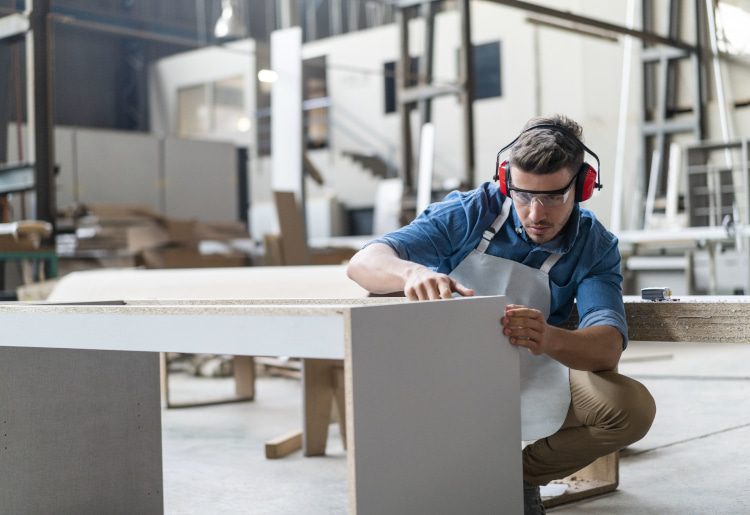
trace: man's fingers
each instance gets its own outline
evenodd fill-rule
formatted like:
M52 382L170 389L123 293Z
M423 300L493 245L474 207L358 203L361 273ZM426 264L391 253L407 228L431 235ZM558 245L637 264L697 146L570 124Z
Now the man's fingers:
M511 329L520 328L529 328L538 331L542 331L542 322L537 319L533 318L513 317L507 317L507 324L504 326Z
M446 275L442 274L434 274L420 278L405 286L404 291L407 298L411 300L431 300L448 299L452 298L454 291L463 296L473 296L475 291L460 284Z
M438 283L438 287L440 298L444 299L448 299L452 298L452 290L450 282L442 281Z
M513 345L518 347L522 347L528 350L531 354L536 355L542 354L541 346L539 342L533 339L525 338L519 338L515 337L508 340Z
M540 332L534 329L527 327L520 327L516 328L511 328L510 338L531 339L537 341L539 340L541 336Z
M474 290L466 287L454 280L451 280L451 286L452 290L458 293L463 296L472 296L475 294Z
M413 300L426 300L426 293L423 285L421 284L417 284L414 288L414 293L416 298Z
M534 318L538 317L541 313L540 311L522 306L516 307L506 306L506 315L510 316L514 316L528 318Z

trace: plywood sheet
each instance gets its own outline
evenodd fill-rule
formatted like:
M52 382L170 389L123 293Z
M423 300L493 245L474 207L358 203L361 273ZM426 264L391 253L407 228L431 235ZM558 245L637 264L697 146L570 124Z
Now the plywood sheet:
M202 299L307 298L365 298L368 292L346 277L346 266L332 265L309 267L265 267L165 270L98 270L72 273L61 279L48 299L57 302L111 300Z

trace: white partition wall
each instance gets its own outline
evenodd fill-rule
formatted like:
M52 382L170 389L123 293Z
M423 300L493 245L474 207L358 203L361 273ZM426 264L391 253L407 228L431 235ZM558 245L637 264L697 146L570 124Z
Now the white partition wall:
M170 217L181 218L194 218L205 221L222 221L238 219L238 170L237 154L234 145L226 143L197 141L172 138L167 138L164 142L164 214Z
M55 160L58 167L56 196L58 208L62 209L75 203L121 203L142 205L171 217L197 219L203 221L232 221L240 219L239 206L238 155L236 145L230 142L158 137L150 134L132 132L55 127ZM15 125L10 124L8 134L8 162L20 162ZM22 132L22 151L26 151L25 128Z
M163 210L163 203L160 192L160 141L152 136L143 134L108 131L78 130L77 135L78 190L78 200L82 202L124 202L146 206L156 211Z

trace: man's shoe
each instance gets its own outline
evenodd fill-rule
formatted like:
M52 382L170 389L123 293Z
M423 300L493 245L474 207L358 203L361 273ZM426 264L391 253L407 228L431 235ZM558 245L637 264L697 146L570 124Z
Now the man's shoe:
M523 483L524 511L524 515L545 515L546 512L541 499L539 486L532 485L524 480Z

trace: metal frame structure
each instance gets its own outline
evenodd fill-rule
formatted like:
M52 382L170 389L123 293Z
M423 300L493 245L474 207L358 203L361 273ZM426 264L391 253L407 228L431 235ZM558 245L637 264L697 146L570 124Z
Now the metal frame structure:
M641 54L643 73L642 148L644 175L649 177L644 222L648 221L654 209L655 197L665 192L668 147L678 134L692 134L696 141L704 139L705 121L704 111L706 71L703 62L703 43L706 19L702 0L695 0L693 4L696 38L694 50L689 52L684 49L652 46L648 40ZM685 60L689 60L694 80L691 106L686 108L678 106L679 80L678 65ZM666 30L670 39L678 41L684 28L681 22L683 0L669 0L667 7ZM656 2L652 0L642 0L642 23L644 28L653 29L656 21Z
M404 183L405 195L414 194L414 161L412 149L411 113L418 103L420 112L420 127L432 121L431 103L434 98L446 95L458 95L462 108L464 155L464 184L470 187L475 183L474 132L474 116L473 112L474 90L473 58L471 40L470 0L458 0L461 40L459 66L459 78L457 84L441 85L433 84L435 5L443 0L402 0L397 3L397 17L399 29L399 59L397 67L397 97L401 134L401 176ZM411 72L409 46L409 22L416 12L425 18L425 51L419 67L419 84L415 87L410 86Z
M54 125L53 52L54 46L49 15L51 4L50 0L27 0L24 14L13 14L0 19L7 30L0 32L0 40L7 42L25 35L27 52L27 122L29 126L29 134L33 136L33 145L29 142L33 150L35 174L36 209L35 218L49 222L55 226L56 200L54 139L53 135Z

